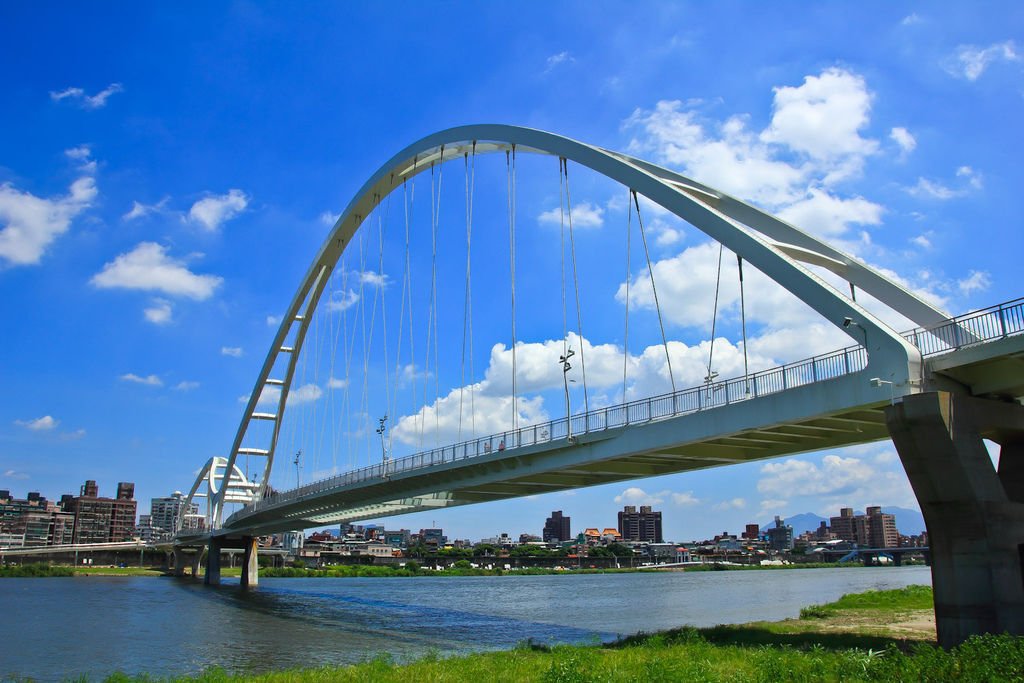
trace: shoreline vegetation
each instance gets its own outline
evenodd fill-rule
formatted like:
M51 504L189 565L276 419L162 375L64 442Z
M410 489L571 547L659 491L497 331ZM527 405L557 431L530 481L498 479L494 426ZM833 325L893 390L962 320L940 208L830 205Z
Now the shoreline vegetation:
M902 589L845 595L835 602L804 608L797 619L702 628L685 627L651 634L640 633L609 643L552 646L528 640L509 650L448 657L433 653L412 662L397 663L384 653L357 665L282 670L260 674L230 674L221 669L210 669L196 676L173 680L212 683L251 681L263 683L395 681L539 681L547 683L580 683L588 681L728 681L732 682L821 681L1024 681L1024 638L998 634L975 637L949 651L936 647L931 587L911 586ZM152 681L150 677L114 674L106 679L111 682Z
M404 566L388 565L331 565L321 569L300 567L260 567L260 578L387 578L441 576L509 576L598 574L606 573L671 572L740 571L864 567L859 564L813 563L800 563L777 565L750 565L715 563L685 566L656 566L609 568L567 568L525 567L509 569L473 567L468 561L460 560L443 569L426 568L415 561L408 561ZM155 567L75 566L40 563L0 565L0 578L29 578L87 576L170 576L169 572ZM241 571L239 567L222 567L222 577L239 577Z

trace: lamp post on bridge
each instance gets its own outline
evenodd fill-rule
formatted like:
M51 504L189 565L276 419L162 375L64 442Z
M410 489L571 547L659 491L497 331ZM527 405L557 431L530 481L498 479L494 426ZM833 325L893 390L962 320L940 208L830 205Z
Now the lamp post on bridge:
M568 390L568 373L572 366L568 359L574 356L574 352L571 348L564 354L559 357L559 362L561 363L563 372L563 380L566 408L567 432L567 439L570 444L573 440L571 422L571 409L570 398Z
M386 430L386 422L388 418L387 413L381 418L379 418L379 426L375 431L380 436L382 457L382 476L386 478L387 474L388 457L384 437Z

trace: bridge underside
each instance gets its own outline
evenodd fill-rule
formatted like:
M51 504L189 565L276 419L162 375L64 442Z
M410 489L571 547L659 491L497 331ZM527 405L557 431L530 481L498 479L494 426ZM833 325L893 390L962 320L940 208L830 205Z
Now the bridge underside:
M527 496L753 461L785 455L887 439L883 403L796 422L742 429L724 435L715 426L714 412L664 420L637 427L581 435L571 444L565 441L515 449L435 466L426 471L396 475L354 487L339 488L227 521L225 532L234 527L259 534L392 516L420 511ZM715 436L681 443L676 424L680 419L705 422Z

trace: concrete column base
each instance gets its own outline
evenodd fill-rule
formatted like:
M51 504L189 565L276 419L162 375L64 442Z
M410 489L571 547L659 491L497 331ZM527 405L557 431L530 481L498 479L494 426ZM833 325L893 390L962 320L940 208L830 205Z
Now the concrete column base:
M219 585L221 578L221 559L222 541L215 537L211 537L208 548L209 548L206 570L203 582L207 585Z
M944 647L953 647L974 634L1007 632L1024 636L1024 411L1024 406L944 392L932 392L909 396L886 410L887 426L923 512L929 536L938 642ZM993 466L982 438L1000 443L1001 449L998 472Z
M259 564L258 563L258 539L254 537L243 537L244 557L241 569L241 584L242 588L256 587L258 583Z
M192 573L191 575L193 579L198 579L202 570L202 560L205 554L205 548L198 548L192 558Z
M180 577L184 576L186 560L185 559L185 553L180 548L175 548L171 554L171 559L173 567L173 571L174 575Z

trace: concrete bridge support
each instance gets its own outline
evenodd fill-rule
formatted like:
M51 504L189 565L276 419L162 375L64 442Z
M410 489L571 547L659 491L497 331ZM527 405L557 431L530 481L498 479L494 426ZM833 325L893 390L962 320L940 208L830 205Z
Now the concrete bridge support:
M180 548L174 548L172 554L173 572L175 576L180 577L184 576L186 561L184 551Z
M241 585L243 589L257 586L258 582L258 539L255 537L243 537L244 558L241 570Z
M198 579L202 570L202 560L205 555L205 548L198 548L192 558L192 573L191 575L193 579Z
M217 537L211 537L209 543L207 566L203 582L207 585L219 585L221 578L221 553L223 541Z
M885 410L888 428L922 509L929 535L938 641L944 647L953 647L974 634L1007 632L1024 636L1024 439L1024 406L945 392L932 392L909 396ZM993 466L982 438L1000 443L1001 449L998 471Z

